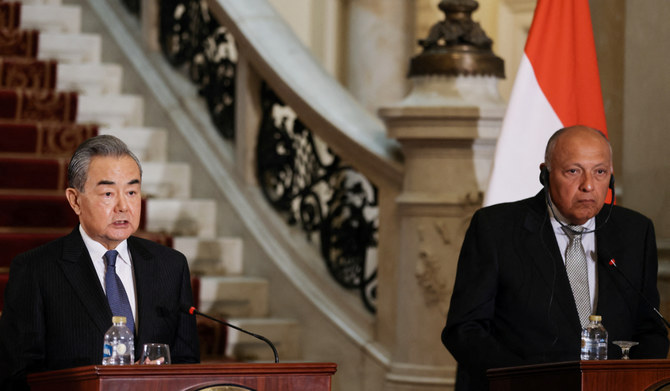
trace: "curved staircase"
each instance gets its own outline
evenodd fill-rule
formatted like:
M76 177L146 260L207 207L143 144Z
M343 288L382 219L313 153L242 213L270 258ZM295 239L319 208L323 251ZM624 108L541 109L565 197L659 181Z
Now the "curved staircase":
M123 94L124 70L122 65L103 62L103 36L80 31L84 12L80 5L62 4L58 0L25 1L11 5L14 13L8 16L16 25L3 28L22 32L28 41L36 38L34 52L21 55L28 64L43 63L51 72L43 72L47 80L40 85L14 85L0 90L0 182L0 205L4 211L0 221L0 240L7 250L0 259L0 292L4 292L10 262L14 255L57 237L72 229L77 220L64 197L67 159L79 142L96 134L113 134L126 142L142 162L144 210L140 235L171 245L186 255L191 269L196 303L201 311L226 319L232 323L267 337L275 343L282 361L301 359L296 320L269 317L269 281L244 274L244 244L241 238L218 235L217 203L214 199L192 198L193 174L190 164L169 160L170 148L169 132L160 127L146 126L145 101L141 94ZM232 330L223 330L206 321L199 321L202 360L272 361L272 353L264 343ZM46 117L38 117L34 111L20 111L33 105L44 108L45 97L49 97ZM3 63L16 62L16 57L3 55Z

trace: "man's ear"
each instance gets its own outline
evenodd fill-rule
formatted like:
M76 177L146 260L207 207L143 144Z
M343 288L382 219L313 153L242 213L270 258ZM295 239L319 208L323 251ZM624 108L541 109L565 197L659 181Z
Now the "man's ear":
M539 180L542 185L546 188L549 184L549 173L547 167L545 163L541 163L540 166L540 171Z
M79 202L80 202L79 191L74 188L67 188L65 192L66 197L71 207L75 213L75 214L80 215L81 210Z

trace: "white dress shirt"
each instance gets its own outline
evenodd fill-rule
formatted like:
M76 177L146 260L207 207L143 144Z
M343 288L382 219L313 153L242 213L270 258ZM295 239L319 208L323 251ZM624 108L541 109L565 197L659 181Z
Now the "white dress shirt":
M115 249L118 253L116 265L116 272L122 282L130 303L135 325L135 329L137 330L138 321L136 309L136 300L134 276L131 257L127 245L127 240L123 240ZM94 266L103 290L106 294L105 277L106 268L104 256L108 250L100 243L89 237L80 224L79 227L80 232Z

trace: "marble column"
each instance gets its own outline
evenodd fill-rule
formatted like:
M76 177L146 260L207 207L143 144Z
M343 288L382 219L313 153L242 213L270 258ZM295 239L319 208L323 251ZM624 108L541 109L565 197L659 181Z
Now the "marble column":
M349 0L347 14L348 29L346 58L346 82L347 88L357 100L371 112L376 112L377 108L398 101L408 93L407 70L407 59L411 57L414 45L414 37L407 31L413 31L414 15L414 0Z

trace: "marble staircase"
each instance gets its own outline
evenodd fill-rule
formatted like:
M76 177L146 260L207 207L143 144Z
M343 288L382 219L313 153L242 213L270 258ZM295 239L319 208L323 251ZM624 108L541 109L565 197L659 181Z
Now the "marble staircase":
M268 285L267 280L244 275L243 249L245 243L239 238L218 236L217 231L217 205L214 200L192 198L192 170L188 164L170 161L168 157L169 142L167 130L145 125L143 96L135 94L124 94L122 90L123 70L121 65L102 63L102 40L100 36L80 31L82 14L80 6L64 4L59 0L23 0L21 27L40 30L38 58L58 60L57 90L79 91L77 122L93 122L101 125L100 134L113 134L125 141L143 163L143 194L147 199L145 212L148 230L170 234L173 238L173 246L187 256L192 273L200 277L200 311L227 319L232 323L267 337L275 343L282 360L299 360L301 355L298 339L299 326L295 320L270 317ZM273 359L272 351L262 342L231 329L228 333L228 342L225 359L252 361L269 361ZM218 357L205 357L214 361Z

